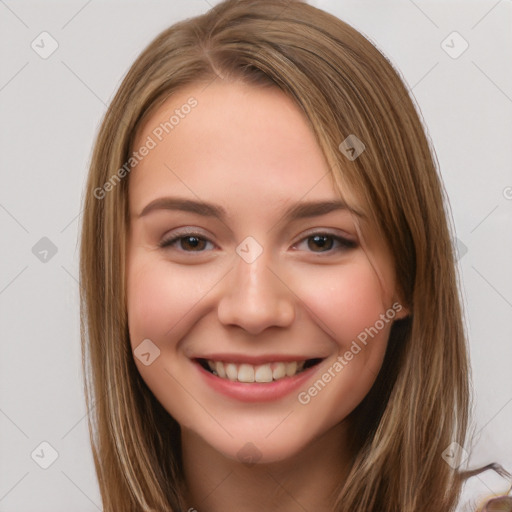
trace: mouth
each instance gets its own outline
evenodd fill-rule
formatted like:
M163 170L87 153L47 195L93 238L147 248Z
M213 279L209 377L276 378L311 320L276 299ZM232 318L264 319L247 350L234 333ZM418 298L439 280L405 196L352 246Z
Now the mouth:
M282 361L274 361L262 364L255 365L244 363L237 363L199 358L195 358L196 362L205 370L218 378L234 382L251 383L268 383L284 379L295 376L319 364L324 358L314 358L310 359L284 362Z

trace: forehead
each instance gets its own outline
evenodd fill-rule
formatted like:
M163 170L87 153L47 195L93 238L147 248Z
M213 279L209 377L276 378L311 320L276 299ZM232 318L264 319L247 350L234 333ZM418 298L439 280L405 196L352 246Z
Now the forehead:
M272 204L278 204L288 200L337 198L339 194L334 189L329 166L304 114L297 104L276 87L260 87L217 79L209 85L197 84L178 91L166 100L147 120L136 138L133 152L145 145L153 147L130 172L130 204L139 211L143 201L154 199L158 194L181 192L198 196L202 198L211 197L239 200L246 205L253 203L260 206L263 199Z

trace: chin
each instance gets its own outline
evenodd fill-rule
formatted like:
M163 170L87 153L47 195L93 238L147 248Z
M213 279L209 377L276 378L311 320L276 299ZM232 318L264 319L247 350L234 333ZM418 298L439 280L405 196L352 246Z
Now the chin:
M221 437L211 437L211 431L203 436L200 432L195 432L208 447L230 460L249 466L256 464L270 464L291 459L304 452L304 448L311 442L312 438L298 435L297 429L293 428L293 433L283 425L276 427L278 423L262 432L259 428L256 433L247 428L241 428L237 431L231 430L232 437L225 435ZM276 432L281 428L281 432Z

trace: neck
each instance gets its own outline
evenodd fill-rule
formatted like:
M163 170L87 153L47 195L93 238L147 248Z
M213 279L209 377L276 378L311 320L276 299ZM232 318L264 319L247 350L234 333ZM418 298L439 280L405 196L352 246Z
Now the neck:
M295 512L299 510L315 510L315 512L332 512L337 490L348 473L349 463L346 425L341 423L305 447L302 451L283 461L268 463L245 464L239 461L228 458L218 452L193 432L187 429L182 429L182 446L183 466L186 488L186 510L201 512L228 512L238 510L246 512L259 512L266 509L278 512Z

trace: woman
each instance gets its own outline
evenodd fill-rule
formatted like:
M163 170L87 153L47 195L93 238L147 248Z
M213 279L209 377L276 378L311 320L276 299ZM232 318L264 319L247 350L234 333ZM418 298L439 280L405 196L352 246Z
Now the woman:
M454 510L465 475L458 472L467 435L469 392L467 352L442 187L423 127L403 82L386 58L358 32L340 20L301 1L227 0L202 16L180 22L160 34L136 60L108 109L96 142L87 185L81 247L82 325L87 397L95 412L89 428L105 511L253 510L378 511Z

